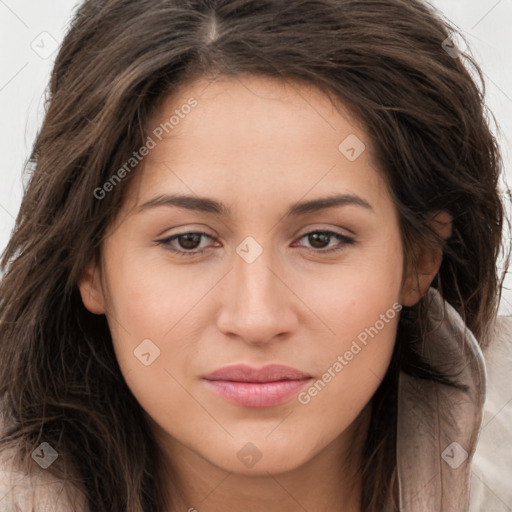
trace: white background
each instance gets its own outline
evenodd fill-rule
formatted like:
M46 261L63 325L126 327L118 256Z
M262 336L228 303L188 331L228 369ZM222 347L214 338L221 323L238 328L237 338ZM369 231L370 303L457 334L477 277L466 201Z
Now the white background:
M44 93L56 52L47 55L61 43L72 13L77 2L69 0L0 0L0 153L2 157L0 161L0 252L4 249L10 235L21 200L22 190L22 170L31 148L44 114ZM485 73L487 92L487 104L496 117L502 133L495 133L502 147L508 185L512 185L512 29L512 0L433 0L432 3L463 31L469 43L471 51ZM500 310L502 314L512 314L512 290L506 289ZM507 279L506 288L512 288L512 279Z

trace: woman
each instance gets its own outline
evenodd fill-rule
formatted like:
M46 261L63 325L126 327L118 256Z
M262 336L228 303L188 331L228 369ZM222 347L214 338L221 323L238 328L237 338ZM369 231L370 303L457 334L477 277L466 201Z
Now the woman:
M499 150L486 122L483 96L464 65L463 58L479 73L477 64L451 44L452 29L421 1L263 0L118 0L110 2L88 0L80 8L59 52L52 75L48 110L31 156L33 171L11 239L4 254L0 306L0 340L3 352L0 385L5 426L2 441L8 510L177 511L259 510L358 511L468 510L472 463L482 422L487 374L481 349L492 346L500 287L497 263L502 238L503 208L497 186L501 164Z

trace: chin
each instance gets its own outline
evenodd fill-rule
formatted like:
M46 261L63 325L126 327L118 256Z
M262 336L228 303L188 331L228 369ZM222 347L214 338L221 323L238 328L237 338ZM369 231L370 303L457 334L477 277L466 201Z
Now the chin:
M245 475L264 476L291 471L299 467L308 460L309 454L303 442L289 440L286 445L281 444L281 439L273 442L264 439L260 440L248 441L246 437L243 441L235 440L220 453L210 454L205 458L218 467L226 471ZM300 451L296 447L301 447Z

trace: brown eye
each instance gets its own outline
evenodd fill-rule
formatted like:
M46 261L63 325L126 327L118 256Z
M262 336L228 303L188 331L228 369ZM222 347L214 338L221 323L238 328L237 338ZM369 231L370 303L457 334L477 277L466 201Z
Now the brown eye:
M307 239L307 240L311 247L305 247L308 249L321 253L327 253L342 250L348 245L355 243L355 240L345 235L333 231L323 230L316 230L303 235L300 239ZM329 246L329 244L332 239L338 239L338 244L326 250L321 250Z
M193 256L205 252L206 248L198 248L203 237L211 239L213 238L211 236L203 232L187 232L174 235L157 241L158 244L164 246L165 248L178 255L187 256ZM173 244L174 240L178 242L177 244Z
M184 249L191 250L196 249L201 240L202 235L198 233L185 233L187 234L180 235L175 239L178 240L180 246Z

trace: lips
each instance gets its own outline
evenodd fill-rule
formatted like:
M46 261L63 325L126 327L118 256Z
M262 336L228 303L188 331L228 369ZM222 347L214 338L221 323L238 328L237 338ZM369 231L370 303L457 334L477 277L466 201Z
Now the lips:
M278 405L283 403L296 394L312 379L311 375L294 368L282 365L272 364L259 369L244 365L234 365L221 368L203 377L203 381L209 389L229 401L238 405L246 407L269 407Z
M284 380L300 380L310 378L311 376L297 369L283 365L274 364L258 369L252 368L246 365L235 365L221 368L204 377L207 380L218 380L240 382L248 382L257 383L272 382Z

